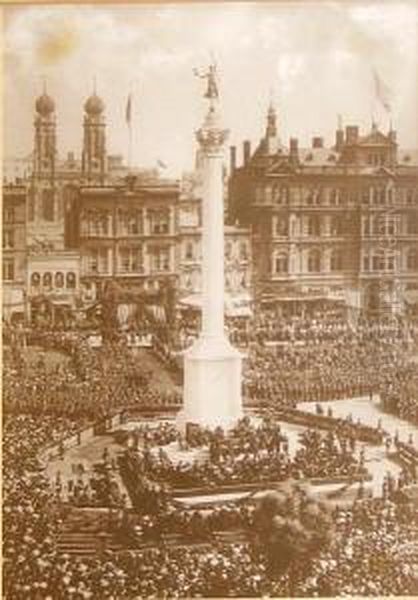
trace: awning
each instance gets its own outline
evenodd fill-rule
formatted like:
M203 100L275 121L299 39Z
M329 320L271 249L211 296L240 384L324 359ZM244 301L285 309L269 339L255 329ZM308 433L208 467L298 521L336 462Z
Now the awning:
M251 297L247 294L239 294L235 296L227 294L225 296L225 312L228 316L232 316L248 317L252 316L252 311L250 305ZM200 294L192 294L179 300L179 304L185 307L194 308L201 311L202 305L202 298Z

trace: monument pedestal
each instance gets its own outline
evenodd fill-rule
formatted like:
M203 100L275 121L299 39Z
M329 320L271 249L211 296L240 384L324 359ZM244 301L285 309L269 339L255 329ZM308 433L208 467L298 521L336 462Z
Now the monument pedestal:
M211 428L219 426L228 429L235 425L242 416L241 383L242 358L240 353L230 345L229 341L224 337L200 337L185 354L184 363L184 407L177 419L182 430L188 422Z

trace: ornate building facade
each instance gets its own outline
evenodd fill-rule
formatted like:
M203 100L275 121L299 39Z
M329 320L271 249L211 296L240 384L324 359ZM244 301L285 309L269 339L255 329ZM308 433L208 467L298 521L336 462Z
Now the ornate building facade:
M199 294L201 285L201 258L200 199L195 185L199 176L193 175L193 189L181 192L181 182L161 178L157 170L126 169L121 158L107 155L105 104L94 92L85 102L84 109L82 150L80 159L70 152L63 160L57 155L57 118L54 100L45 91L35 102L33 165L30 172L4 187L3 224L3 277L6 282L5 290L3 315L7 318L48 318L53 320L93 305L108 291L110 282L116 283L117 296L154 295L168 282L176 287L180 298ZM249 288L250 251L247 231L229 226L227 233L227 247L226 287L231 294L241 293Z
M248 142L244 142L244 164L237 168L235 162L236 148L231 148L230 215L233 220L252 228L253 250L256 293L261 297L279 301L305 304L312 301L340 301L351 307L378 312L401 312L405 307L409 291L418 289L418 150L400 150L394 130L384 134L374 125L369 133L361 136L358 127L352 126L337 130L334 144L326 149L322 138L314 137L311 149L299 148L298 139L291 139L289 149L281 145L278 133L276 112L271 105L268 112L266 133L253 154Z

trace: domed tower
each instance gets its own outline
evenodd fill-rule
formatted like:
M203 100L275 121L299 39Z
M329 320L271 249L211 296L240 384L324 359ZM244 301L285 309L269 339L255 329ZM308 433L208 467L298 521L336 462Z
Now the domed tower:
M89 182L104 184L106 172L106 153L105 122L104 115L105 105L95 91L84 104L84 133L82 157L82 172L85 179Z
M44 90L43 94L36 100L35 107L36 113L34 125L35 129L34 168L34 173L35 177L53 179L55 174L56 156L56 127L55 104L51 97Z

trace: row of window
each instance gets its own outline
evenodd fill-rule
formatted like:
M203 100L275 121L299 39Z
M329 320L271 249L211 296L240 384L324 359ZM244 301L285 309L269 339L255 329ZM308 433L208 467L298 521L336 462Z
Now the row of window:
M321 272L322 260L322 256L319 250L314 249L309 252L307 262L307 271L310 273L314 273ZM273 256L273 270L275 274L284 274L289 272L289 255L284 253ZM336 250L331 253L329 267L332 272L337 272L343 270L344 266L344 256L342 250Z
M41 287L46 290L51 290L53 287L59 289L66 287L66 289L74 289L76 286L76 274L70 271L65 274L61 272L55 272L54 274L50 272L46 272L42 274L38 272L33 272L31 275L30 281L32 288L39 288Z
M131 247L127 248L120 248L118 256L118 271L121 273L142 273L144 268L143 263L143 253L141 247ZM88 252L85 258L85 266L89 274L109 274L110 270L111 262L110 254L107 248L91 248ZM152 272L166 272L170 271L170 247L155 247L149 249L149 256L150 268Z
M326 234L333 236L338 236L347 234L352 232L352 223L351 221L340 216L336 216L332 215L330 219L329 224L329 230ZM310 215L304 222L303 232L310 236L319 236L325 232L321 230L321 217L318 215ZM289 220L285 218L280 218L276 221L275 228L275 235L282 237L288 237L289 233ZM296 236L296 223L292 222L292 236Z
M341 206L347 204L356 204L360 202L364 204L374 204L379 205L393 202L396 200L411 206L418 198L418 189L414 187L396 188L389 186L382 186L364 187L357 189L319 187L306 187L296 186L292 188L282 185L272 186L266 185L255 188L255 199L257 203L263 203L288 204L291 198L300 201L310 206L318 206L322 205Z
M363 256L363 271L395 271L395 254L387 252L386 253L377 253L371 256L367 255ZM284 253L273 256L273 270L275 274L284 274L289 272L289 255ZM307 268L307 272L312 273L321 272L322 260L320 251L315 249L308 253ZM344 269L344 253L340 250L336 250L331 253L329 267L331 272L337 272ZM407 254L406 261L406 268L409 272L418 270L418 250L413 249Z
M388 252L384 253L378 253L363 256L363 271L380 271L384 270L389 271L393 271L396 265L395 254ZM406 269L409 271L414 271L418 270L418 250L412 249L406 254Z
M85 237L106 237L112 234L112 214L108 211L92 211L83 211L80 218L81 226L81 235ZM142 211L119 211L116 225L117 235L122 236L137 235L143 233L144 228ZM149 230L151 234L168 234L170 231L170 217L168 211L162 212L150 211L149 218Z

